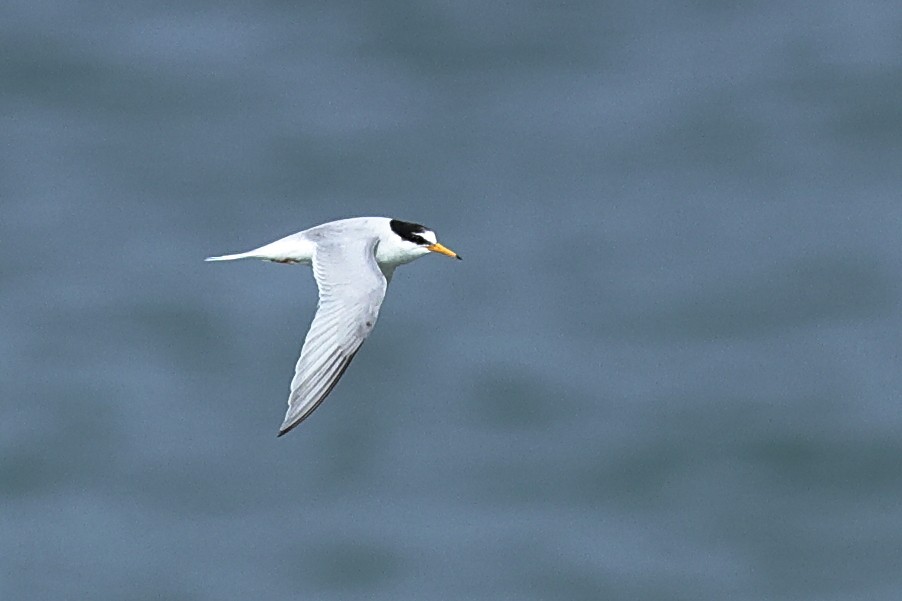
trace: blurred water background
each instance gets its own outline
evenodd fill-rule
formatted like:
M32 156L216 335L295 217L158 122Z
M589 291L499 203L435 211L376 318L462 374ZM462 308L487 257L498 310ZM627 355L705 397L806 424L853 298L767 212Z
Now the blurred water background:
M79 2L10 0L0 10L0 594L3 600L485 599L898 600L902 594L902 306L902 14L894 3L534 2ZM315 307L316 289L308 269L260 263L203 264L204 256L249 248L324 221L355 215L385 215L426 223L465 261L427 257L397 272L377 328L332 396L297 431L277 440L297 351Z

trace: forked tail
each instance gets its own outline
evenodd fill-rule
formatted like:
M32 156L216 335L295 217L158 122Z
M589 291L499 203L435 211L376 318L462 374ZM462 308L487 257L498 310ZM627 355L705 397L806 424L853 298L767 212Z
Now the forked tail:
M240 259L245 258L250 258L254 256L252 251L250 252L240 253L217 256L208 257L204 260L207 262L222 261L228 261Z

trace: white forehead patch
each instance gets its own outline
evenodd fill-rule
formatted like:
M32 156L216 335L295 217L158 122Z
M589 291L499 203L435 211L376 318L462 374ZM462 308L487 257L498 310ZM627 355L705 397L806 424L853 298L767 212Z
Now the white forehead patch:
M431 231L427 230L420 234L420 236L432 244L436 244L437 240L435 233Z

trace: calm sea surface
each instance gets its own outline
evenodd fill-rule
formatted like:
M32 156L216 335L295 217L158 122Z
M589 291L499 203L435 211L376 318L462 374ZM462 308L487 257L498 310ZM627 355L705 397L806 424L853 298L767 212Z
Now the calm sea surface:
M0 599L7 600L606 600L899 600L902 590L902 14L891 2L658 3L310 2L12 2L0 10ZM277 440L294 363L317 300L310 269L260 263L204 264L204 256L246 249L321 222L355 215L386 215L429 224L464 262L431 256L397 271L375 332L331 397L300 428Z

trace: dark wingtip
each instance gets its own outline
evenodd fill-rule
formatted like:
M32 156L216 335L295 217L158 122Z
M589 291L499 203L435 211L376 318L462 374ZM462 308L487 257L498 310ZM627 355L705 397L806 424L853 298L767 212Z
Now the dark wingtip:
M462 260L462 257L458 254L456 254L456 259L458 260Z
M277 435L277 438L281 437L291 431L299 425L307 416L303 418L298 420L286 427L282 427Z

